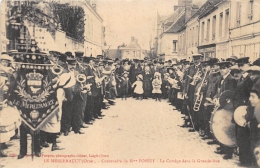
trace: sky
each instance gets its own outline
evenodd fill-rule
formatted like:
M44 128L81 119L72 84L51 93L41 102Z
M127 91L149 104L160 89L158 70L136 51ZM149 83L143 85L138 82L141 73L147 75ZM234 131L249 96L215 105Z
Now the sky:
M116 49L120 45L124 43L126 44L130 43L131 37L135 37L142 49L147 50L150 48L149 41L156 35L154 34L157 15L157 10L160 15L170 15L174 10L174 5L178 5L178 0L96 0L97 6L97 11L103 20L103 24L106 28L106 35L107 49L110 45L110 49ZM201 2L205 2L205 0L193 0L193 3Z

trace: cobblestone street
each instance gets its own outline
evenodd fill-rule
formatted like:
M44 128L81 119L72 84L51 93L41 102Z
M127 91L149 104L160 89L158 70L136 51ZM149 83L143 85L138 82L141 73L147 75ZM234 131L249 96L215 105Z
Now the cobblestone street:
M35 156L33 162L30 155L20 160L16 160L19 153L19 140L12 140L6 144L10 147L6 150L10 157L2 158L0 162L3 167L23 167L24 163L28 164L28 167L58 167L125 167L135 167L142 162L143 167L235 167L239 157L235 156L232 160L223 160L221 156L213 152L218 145L207 145L207 140L201 140L198 133L189 133L187 128L181 128L182 121L180 112L172 110L173 106L168 105L167 101L157 102L153 100L135 100L131 98L126 100L116 99L116 106L112 106L108 110L104 111L105 117L100 120L96 120L94 124L84 129L85 134L82 135L72 132L66 137L62 135L59 139L61 140L60 146L66 149L52 152L50 147L42 149L42 157L38 158ZM30 154L30 148L27 153Z

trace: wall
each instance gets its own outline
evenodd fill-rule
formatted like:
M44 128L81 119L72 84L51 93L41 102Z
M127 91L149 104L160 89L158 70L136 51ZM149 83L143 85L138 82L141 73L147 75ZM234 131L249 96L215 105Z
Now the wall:
M134 59L142 59L141 56L141 50L129 49L123 49L121 53L122 53L121 58L122 59L127 59L125 58Z
M198 15L187 22L186 31L186 59L192 58L192 53L196 54L197 52L198 54L198 47L199 32L199 28ZM192 39L194 40L191 40Z
M68 36L67 37L65 32L60 30L57 30L53 33L46 30L48 29L36 26L35 29L35 39L39 48L40 48L42 52L46 52L47 53L52 50L58 51L64 53L68 51L72 52L73 53L76 51L84 51L84 44L80 42L79 42L72 38ZM31 37L33 37L33 29L34 29L31 23L27 21L26 20L25 25L28 29Z
M235 55L238 57L242 57L246 56L250 57L251 62L252 61L258 58L260 58L260 0L254 0L250 2L250 0L239 0L235 1L231 1L231 20L230 27L231 31L230 36L230 44L229 49L231 54Z
M163 33L161 38L160 39L160 46L159 44L160 49L159 50L161 54L165 54L165 59L166 61L175 58L173 59L177 59L178 57L177 53L178 49L178 34L170 33ZM176 44L176 51L174 51L173 41L177 41Z
M207 53L207 56L221 58L226 58L230 56L228 48L229 36L230 13L230 2L228 1L224 1L218 5L216 10L215 10L211 13L200 19L200 23L199 40L199 46L202 46L212 44L216 44L216 47L211 51Z
M102 55L102 52L104 39L101 38L103 37L102 34L103 33L102 26L103 19L94 11L90 5L85 3L83 8L85 13L85 30L84 34L85 38L84 47L84 51L86 56L90 56L92 54L93 57L96 57L96 55Z

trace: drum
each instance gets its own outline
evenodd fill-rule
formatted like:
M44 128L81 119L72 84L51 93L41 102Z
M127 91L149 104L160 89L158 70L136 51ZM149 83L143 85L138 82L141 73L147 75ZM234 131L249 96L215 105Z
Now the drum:
M210 129L215 138L216 139L221 143L226 146L232 147L236 147L237 145L235 129L235 125L232 121L233 113L233 111L222 108L215 108L213 112L212 113L210 121Z
M240 106L235 110L234 115L234 119L237 124L242 127L244 127L246 122L245 116L247 113L247 106Z

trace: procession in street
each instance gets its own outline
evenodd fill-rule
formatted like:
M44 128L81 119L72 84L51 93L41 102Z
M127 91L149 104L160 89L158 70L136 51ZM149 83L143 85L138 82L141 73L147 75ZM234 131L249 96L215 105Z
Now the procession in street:
M105 31L108 31L102 25L103 20L96 10L97 6L94 2L78 0L66 3L35 1L1 1L1 24L0 89L0 167L170 167L260 167L260 18L257 14L260 4L259 0L248 0L247 4L253 11L250 24L239 23L240 32L248 32L242 28L253 24L257 29L250 30L253 36L232 37L237 28L225 27L229 25L229 14L237 13L231 10L234 2L226 0L206 0L202 5L196 5L188 0L179 0L173 15L164 20L157 14L157 26L163 29L156 29L157 35L149 52L141 50L137 38L132 36L130 44L118 46L115 53L107 46ZM171 42L169 55L166 46L167 41ZM234 5L245 3L239 1ZM222 21L217 26L216 21ZM172 33L177 36L167 36Z

